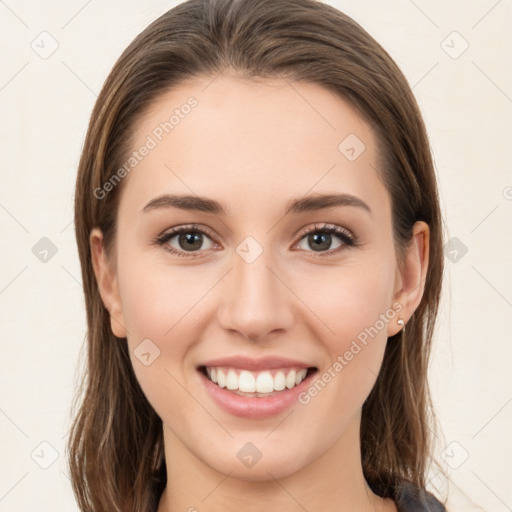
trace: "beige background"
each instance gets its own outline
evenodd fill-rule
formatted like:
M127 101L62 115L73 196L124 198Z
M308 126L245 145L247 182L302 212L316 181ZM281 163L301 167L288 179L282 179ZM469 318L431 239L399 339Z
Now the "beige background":
M31 2L23 0L4 0L0 2L0 153L1 157L0 220L1 236L0 267L0 312L2 335L0 365L0 511L78 511L71 492L64 452L75 373L85 328L80 272L73 232L73 187L79 155L91 109L107 73L125 46L151 21L179 1L87 0ZM450 510L503 512L512 510L511 468L512 452L512 382L510 366L512 359L512 170L511 117L512 113L512 1L345 0L328 2L354 18L388 50L407 76L422 110L432 142L449 239L456 238L447 252L446 288L433 356L431 376L434 398L444 435L438 442L437 456L449 475ZM31 249L45 236L56 246L43 263ZM448 482L433 471L430 485L445 494Z

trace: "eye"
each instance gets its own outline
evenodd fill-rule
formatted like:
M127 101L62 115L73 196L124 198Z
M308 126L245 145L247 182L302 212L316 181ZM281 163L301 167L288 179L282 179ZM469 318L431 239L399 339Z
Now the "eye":
M171 229L158 237L154 241L155 245L163 246L172 254L181 257L197 257L206 249L211 249L216 244L212 242L212 237L207 230L195 224L192 224ZM295 247L306 251L309 249L300 246L304 239L305 244L314 249L308 252L318 253L315 257L319 256L324 257L340 251L345 247L354 247L358 246L356 238L349 231L342 227L330 224L325 224L321 225L317 225L301 233L300 241ZM334 249L330 249L333 242L333 235L340 241ZM204 248L205 241L207 242Z
M160 236L155 240L155 244L164 246L170 252L175 255L182 257L195 257L199 255L200 249L211 249L213 244L208 242L206 248L204 246L205 240L212 241L207 231L196 225L188 225L172 229Z
M337 252L343 248L343 246L354 247L358 245L356 239L347 229L331 224L326 224L322 225L315 225L314 228L309 228L306 232L302 232L301 243L303 239L306 245L313 248L313 252L320 253L319 256L327 256ZM333 233L341 242L334 249L328 250L331 246L333 242ZM298 248L307 250L308 249L300 246L300 242L297 246Z

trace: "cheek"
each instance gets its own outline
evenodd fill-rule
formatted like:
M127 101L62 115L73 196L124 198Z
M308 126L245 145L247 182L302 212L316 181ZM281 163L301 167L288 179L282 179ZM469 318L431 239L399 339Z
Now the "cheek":
M167 265L157 264L142 255L140 259L120 260L118 266L118 273L124 322L127 329L128 344L133 367L140 384L150 401L166 381L174 382L171 375L175 376L178 380L182 380L181 369L189 349L200 336L195 332L197 328L196 315L200 313L199 299L207 292L206 285L190 286L194 281L190 272L174 269Z
M169 267L163 268L152 266L148 263L147 268L131 269L127 268L122 292L123 312L128 333L128 345L133 369L137 380L146 398L160 417L165 421L169 421L174 427L183 423L182 430L186 433L189 416L185 415L178 420L174 417L169 416L169 411L190 409L190 396L182 386L188 387L187 379L191 377L186 370L189 366L188 359L191 349L201 336L201 327L200 322L201 308L197 301L207 292L206 286L191 287L191 278L181 272L172 271Z
M377 328L386 339L386 325L382 325L381 316L391 309L392 302L395 271L395 264L391 257L385 257L370 253L363 256L356 256L336 266L317 267L314 272L302 271L296 290L317 319L322 328L324 342L329 339L330 353L347 350L350 341L366 330L377 323Z
M207 288L203 281L195 279L193 267L185 269L179 269L163 264L155 264L148 258L143 264L132 264L120 265L119 272L123 313L128 332L132 334L134 343L141 336L161 341L168 338L173 338L176 329L181 329L184 324L190 325L189 314L205 292Z
M337 415L326 417L322 421L343 422L357 413L373 386L380 369L387 341L387 328L390 322L396 321L396 311L392 307L393 289L395 273L395 264L392 257L378 257L375 253L372 258L362 257L339 267L329 267L312 275L304 272L301 283L302 290L307 290L307 304L320 320L316 322L319 326L316 335L328 353L328 361L318 376L316 385L309 388L303 403L310 403L318 418L328 411L338 411Z

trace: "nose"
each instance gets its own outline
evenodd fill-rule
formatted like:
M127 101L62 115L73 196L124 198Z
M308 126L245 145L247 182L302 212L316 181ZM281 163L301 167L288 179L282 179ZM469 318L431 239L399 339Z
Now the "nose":
M234 254L232 271L226 276L222 293L221 305L218 310L218 319L222 327L228 331L235 332L247 339L253 341L261 341L280 331L282 333L290 329L293 323L293 305L294 295L291 289L291 283L287 283L285 272L280 272L278 266L267 260L265 250L257 259L249 263L236 253Z

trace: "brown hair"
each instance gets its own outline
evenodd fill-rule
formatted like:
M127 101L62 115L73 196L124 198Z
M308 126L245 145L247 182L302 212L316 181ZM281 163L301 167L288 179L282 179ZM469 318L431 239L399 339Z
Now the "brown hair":
M318 84L345 99L373 128L380 150L379 171L391 197L394 236L399 258L411 237L413 224L421 219L430 225L429 264L422 301L405 327L388 342L380 374L362 409L361 443L364 476L376 493L388 498L399 481L407 479L423 489L431 450L432 409L427 382L428 359L441 290L443 269L442 224L435 174L428 139L420 111L405 77L387 52L356 22L333 7L314 0L189 0L168 11L139 34L116 62L101 91L91 116L78 171L75 202L75 225L87 311L87 365L74 405L80 400L68 443L72 486L82 512L155 510L166 481L162 423L140 388L132 368L126 342L115 337L110 329L109 314L102 302L92 267L89 234L95 226L102 230L107 254L114 248L117 209L122 182L101 199L96 192L124 162L137 121L157 97L179 83L199 75L212 75L228 69L246 78L285 78Z

